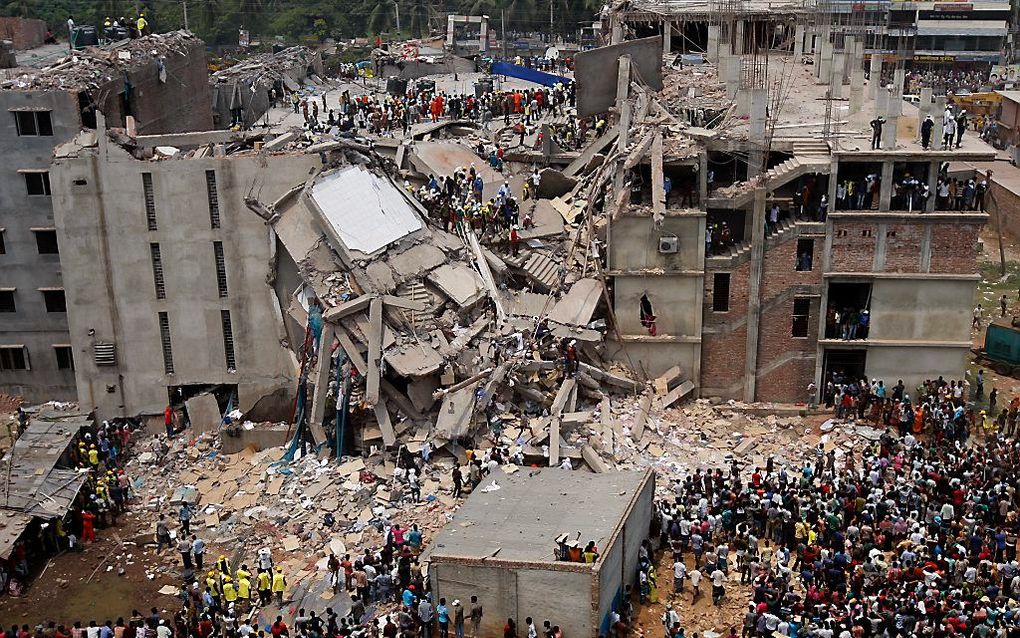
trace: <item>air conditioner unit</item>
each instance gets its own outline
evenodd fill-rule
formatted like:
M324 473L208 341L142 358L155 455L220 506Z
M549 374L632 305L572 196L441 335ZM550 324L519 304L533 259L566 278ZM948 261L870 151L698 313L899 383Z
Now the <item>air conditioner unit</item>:
M664 254L672 254L678 252L679 241L677 235L663 235L659 237L658 252Z

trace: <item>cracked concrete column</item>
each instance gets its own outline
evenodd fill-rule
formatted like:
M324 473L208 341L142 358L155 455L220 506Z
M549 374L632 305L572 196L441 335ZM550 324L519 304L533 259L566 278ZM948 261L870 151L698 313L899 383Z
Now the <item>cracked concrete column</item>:
M892 160L886 160L882 163L879 199L879 211L889 211L891 207L891 200L893 189L893 172L894 164Z
M738 92L741 68L741 57L727 54L720 54L720 69L724 71L722 78L726 86L727 96L731 99L735 98ZM722 63L725 59L725 64Z
M713 63L717 63L719 59L720 39L720 26L718 25L710 24L707 29L707 45L706 56L709 61Z
M901 68L894 70L893 88L892 93L894 98L890 105L892 115L901 116L903 113L903 96L905 76L905 70Z
M671 43L673 24L671 20L664 20L662 24L663 40L663 52L667 55L671 53Z
M862 64L863 60L863 42L857 41L854 44L854 49L852 53L850 65L850 79L849 114L856 114L862 110L864 99L864 72Z

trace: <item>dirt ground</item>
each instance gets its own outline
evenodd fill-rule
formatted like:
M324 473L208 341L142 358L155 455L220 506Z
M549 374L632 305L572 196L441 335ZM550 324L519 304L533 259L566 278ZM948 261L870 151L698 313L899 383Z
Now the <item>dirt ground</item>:
M638 611L639 635L655 638L664 634L661 617L669 603L679 614L686 635L692 636L693 632L703 636L706 631L727 635L730 626L736 627L739 633L744 612L750 599L751 590L749 585L740 585L738 573L731 567L725 595L718 606L712 604L711 582L707 575L701 580L701 596L694 602L689 580L685 582L685 593L677 595L673 593L672 564L672 553L668 551L662 553L656 569L657 581L659 585L659 602L639 606ZM688 553L685 561L689 570L693 568L693 554Z
M983 306L985 319L980 327L972 329L972 343L975 348L983 347L986 327L989 321L1000 317L999 298L1005 293L1008 303L1007 316L1020 315L1020 241L1008 235L1004 237L1003 245L1006 261L1006 276L1002 277L1001 264L997 234L993 228L986 227L981 235L985 248L979 259L979 263L982 279L976 292L975 306L979 303ZM1009 400L1005 397L1020 393L1020 379L1000 375L986 366L981 364L972 355L968 367L972 382L978 371L983 369L985 378L985 393L986 397L993 387L998 388L1000 395L999 405L1003 405Z
M129 512L118 519L119 526L97 531L97 543L86 545L82 552L65 552L50 560L20 598L5 596L0 599L0 616L8 623L33 624L51 620L61 623L115 620L121 616L128 618L135 607L145 611L154 606L176 610L176 599L157 592L164 585L177 583L179 569L174 562L178 555L170 550L164 550L162 559L155 560L154 546L146 549L142 544L153 537L146 531L143 535L134 516ZM147 576L146 566L150 566L154 579ZM117 575L122 567L125 574Z

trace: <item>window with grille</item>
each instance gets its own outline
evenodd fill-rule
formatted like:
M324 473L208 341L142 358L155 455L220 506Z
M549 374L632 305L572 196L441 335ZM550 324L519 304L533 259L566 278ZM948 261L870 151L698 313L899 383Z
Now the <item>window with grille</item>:
M220 229L220 215L218 203L218 195L217 190L216 175L214 170L206 170L206 176L207 194L209 209L211 229Z
M792 330L792 336L802 338L807 337L809 330L810 298L795 298L793 305Z
M7 345L5 346L0 346L0 371L30 370L27 351L23 345Z
M232 331L232 324L230 310L221 310L221 318L223 337L225 358L227 369L231 371L236 370L236 365L234 343Z
M50 111L19 111L13 113L16 122L17 132L18 136L53 136L53 131Z
M165 288L164 272L161 257L161 251L159 243L150 243L151 260L156 299L161 300L165 299L166 295Z
M57 368L61 370L75 370L71 345L54 345L53 347L56 358Z
M220 241L213 241L218 291L219 297L223 298L228 296L227 278L223 245Z
M154 199L154 194L152 177L151 173L142 173L143 189L146 213L147 226L149 231L157 231L157 223Z
M169 320L167 312L159 312L158 317L165 374L174 374L174 365Z

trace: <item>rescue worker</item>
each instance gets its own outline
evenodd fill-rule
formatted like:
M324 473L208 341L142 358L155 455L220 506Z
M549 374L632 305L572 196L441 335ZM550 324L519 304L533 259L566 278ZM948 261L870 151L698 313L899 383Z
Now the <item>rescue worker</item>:
M241 600L243 605L246 610L249 608L251 596L251 583L247 573L240 572L237 580L237 598ZM240 575L242 573L246 574L243 576Z
M148 25L144 13L140 13L136 23L138 33L140 37L149 34Z
M83 511L81 516L82 518L82 543L89 542L96 542L96 536L94 530L94 523L95 515L88 511Z
M220 574L224 576L228 576L231 572L229 561L225 555L220 555L216 563L216 567Z
M237 590L233 582L233 579L229 576L223 576L223 597L228 606L237 600L238 596Z
M276 598L278 604L283 604L283 595L286 589L287 583L283 573L282 572L282 567L276 567L276 571L273 576L272 581L272 591Z
M98 467L99 459L99 453L94 444L92 444L89 449L88 456L90 465L94 468Z
M260 571L257 576L256 582L256 586L261 605L268 605L271 600L271 578L269 572L265 571Z
M218 608L220 607L220 588L216 573L213 571L209 571L207 575L206 586L214 602L214 606Z

